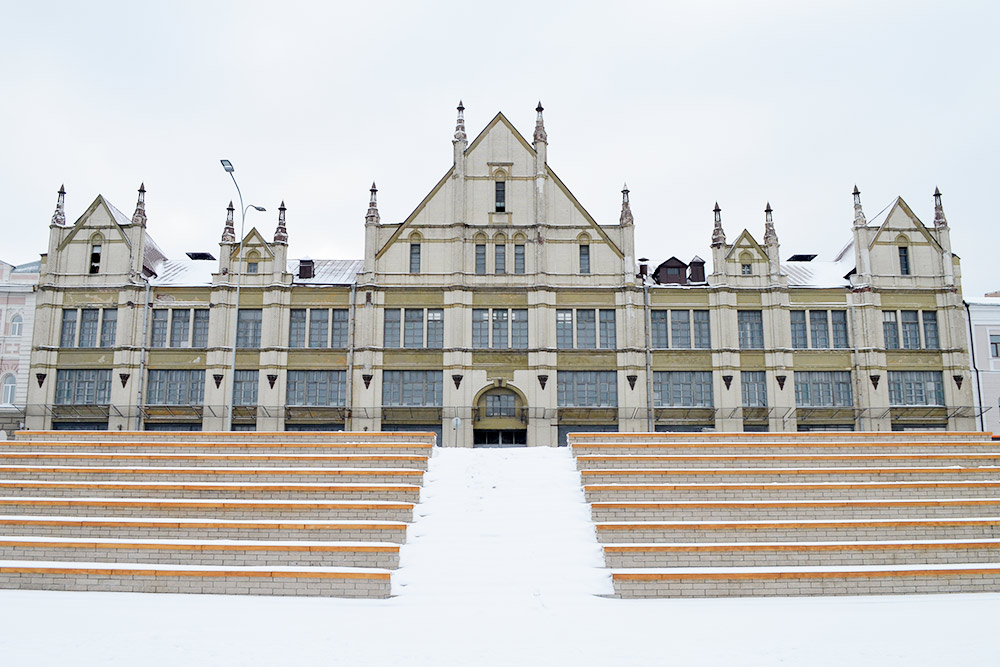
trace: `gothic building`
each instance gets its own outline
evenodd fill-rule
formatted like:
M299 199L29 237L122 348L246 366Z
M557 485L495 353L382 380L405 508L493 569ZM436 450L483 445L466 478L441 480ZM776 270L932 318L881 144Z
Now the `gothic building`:
M459 104L452 166L403 222L382 223L373 183L365 225L363 260L289 259L285 205L270 240L255 228L238 239L230 204L218 251L168 260L148 235L144 187L131 219L99 195L74 224L66 224L61 190L41 268L27 417L30 428L435 430L445 445L554 444L573 430L882 430L916 428L969 430L975 427L958 259L951 252L948 223L937 191L933 225L924 225L901 198L867 222L857 188L849 242L831 258L797 254L783 262L771 206L767 206L761 242L745 229L728 242L718 204L711 236L711 274L698 256L687 263L672 257L650 272L648 260L636 257L628 188L623 188L621 217L615 224L598 223L550 166L541 104L530 143L500 112L470 143Z

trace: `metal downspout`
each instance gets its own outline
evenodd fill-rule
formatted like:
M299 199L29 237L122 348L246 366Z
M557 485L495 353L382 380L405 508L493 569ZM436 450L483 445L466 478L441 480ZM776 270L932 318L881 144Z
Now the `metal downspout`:
M145 289L142 335L140 347L140 359L138 383L138 388L136 400L136 414L135 431L141 430L142 420L142 396L144 381L144 374L147 352L148 328L148 324L150 305L150 284L147 278Z
M984 408L982 400L981 387L981 378L976 359L976 353L974 335L971 320L971 313L968 302L963 299L963 304L966 311L969 334L969 342L972 367L975 376L976 390L979 407L979 411L978 420L979 418L980 431L985 431L984 418Z
M651 365L651 319L649 286L643 278L644 307L645 349L646 384L647 402L647 432L654 432L653 401L653 381Z
M345 416L351 420L351 429L354 429L352 412L353 404L353 384L354 362L355 333L356 313L356 283L351 284L350 299L348 338L346 391L345 402L346 412ZM347 430L347 424L345 418L345 430Z

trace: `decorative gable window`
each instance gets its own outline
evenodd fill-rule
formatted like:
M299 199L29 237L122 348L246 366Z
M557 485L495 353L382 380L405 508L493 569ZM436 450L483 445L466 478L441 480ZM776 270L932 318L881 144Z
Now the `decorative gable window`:
M590 240L589 236L585 234L581 234L578 238L579 248L579 274L590 274L591 270Z
M255 251L251 251L247 256L247 269L246 273L251 274L257 274L259 271L260 254Z
M505 181L495 181L495 212L501 213L506 211L506 185Z
M91 243L89 269L89 274L95 274L99 273L100 269L102 250L103 237L99 234L96 234L91 237Z
M896 239L898 254L900 275L906 276L911 275L911 269L909 251L909 239L901 233Z
M409 273L420 273L421 269L421 241L422 239L419 233L414 232L409 238Z

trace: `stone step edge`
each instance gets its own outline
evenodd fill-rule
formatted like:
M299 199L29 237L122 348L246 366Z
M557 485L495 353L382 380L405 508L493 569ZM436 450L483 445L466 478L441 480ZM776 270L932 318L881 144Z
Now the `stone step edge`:
M854 578L935 576L951 576L960 575L971 576L987 574L994 575L1000 574L1000 563L964 563L960 564L932 564L889 566L883 565L839 567L805 566L791 566L779 568L753 567L664 568L632 568L612 569L612 580L650 581L661 580L738 579L799 579Z
M27 524L74 526L94 525L121 526L187 528L209 527L252 527L266 529L312 529L316 528L354 530L360 529L373 530L406 530L409 524L405 522L384 520L345 519L325 520L306 519L278 520L243 519L179 518L144 517L140 518L126 517L69 517L38 515L0 515L0 525Z
M755 490L820 489L858 488L870 489L889 488L920 488L933 487L952 488L975 487L1000 487L1000 480L913 480L894 482L814 482L810 483L798 482L748 483L691 483L669 484L583 484L584 491L645 490L675 491L680 490Z
M421 477L426 471L410 468L334 468L312 467L254 467L250 468L234 467L198 467L194 466L173 468L154 466L105 466L101 467L89 466L46 466L11 464L0 464L0 474L19 472L74 473L93 473L118 474L127 473L144 474L148 473L163 474L218 474L223 475L254 474L314 474L335 476L340 475L405 476Z
M382 448L389 449L417 449L433 452L434 444L415 442L361 442L357 443L335 442L328 443L303 441L299 442L276 442L278 443L245 441L213 442L193 442L162 440L135 441L123 440L118 441L16 440L0 441L0 452L11 446L37 447L41 446L62 448L67 447L135 447L188 448L192 447L242 449L273 449L278 451L288 448L329 449L353 449L358 450Z
M897 466L881 468L857 467L836 468L832 467L804 468L683 468L651 469L635 468L613 469L585 469L577 471L582 477L608 475L615 476L660 475L665 476L696 475L757 475L762 476L785 475L821 475L878 474L882 475L927 473L928 474L960 474L990 472L995 472L1000 480L1000 466L949 467L916 467Z
M651 461L662 460L666 461L683 460L796 460L883 459L946 458L968 457L973 458L985 458L1000 457L1000 450L986 452L935 452L913 453L865 453L851 454L829 453L807 454L655 454L604 454L582 455L575 457L578 463L593 461Z
M17 536L8 536L0 535L0 547L76 548L131 549L154 549L196 551L284 551L335 552L350 551L373 552L398 552L400 548L399 544L380 542L323 542L244 540L183 540L177 539L139 540L120 538L103 538L96 540L89 538Z
M941 540L901 540L838 542L757 542L751 543L735 542L693 543L619 543L601 545L604 551L627 553L632 552L652 551L668 553L673 552L758 551L816 551L873 550L911 549L918 550L937 548L1000 548L1000 538L985 538L973 540L963 539Z
M104 488L218 490L240 490L303 491L307 490L322 491L384 491L419 492L421 485L399 484L315 483L276 482L272 483L240 482L148 482L114 481L104 482L82 481L12 480L0 480L0 489L15 487L63 488Z
M880 519L830 520L823 519L813 520L785 520L687 521L614 522L599 522L594 524L597 530L652 530L708 527L715 528L738 528L742 529L776 527L804 527L808 528L825 527L902 526L967 525L1000 525L1000 517L959 517L955 518L912 519Z
M374 509L414 509L416 504L407 502L379 500L354 501L350 500L243 499L232 498L218 499L176 498L127 498L75 497L31 497L0 497L0 508L4 505L23 505L27 504L52 506L61 505L107 505L144 507L171 506L225 508L283 508Z
M68 574L114 576L140 575L153 576L231 577L316 578L368 579L390 580L391 571L380 568L351 568L271 566L198 566L158 564L118 563L111 564L51 561L0 561L0 574L8 573L29 574Z
M711 501L601 501L590 502L591 507L597 509L659 509L682 508L699 508L800 507L864 507L887 506L899 507L908 506L967 506L1000 504L1000 498L954 498L932 499L898 499L888 498L859 500L849 499L812 500L733 500Z
M430 460L429 456L413 454L297 454L293 453L281 454L261 454L249 453L241 454L207 453L136 452L107 453L103 452L58 452L0 451L0 457L49 458L113 459L144 458L159 459L189 459L193 460L206 459L265 461L272 460L325 460L348 461L371 460L392 460L424 462Z

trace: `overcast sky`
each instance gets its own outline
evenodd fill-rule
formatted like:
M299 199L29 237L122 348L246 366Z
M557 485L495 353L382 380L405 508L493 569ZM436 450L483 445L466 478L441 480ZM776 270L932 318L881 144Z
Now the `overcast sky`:
M247 218L270 239L281 199L286 202L291 257L361 258L369 186L377 180L382 222L402 222L450 166L456 102L464 100L470 138L501 110L530 141L537 101L544 104L550 165L601 225L618 222L623 180L630 186L638 252L653 259L709 257L713 204L718 200L730 241L745 227L762 239L765 202L772 204L783 257L807 251L829 256L850 239L853 185L858 184L869 219L900 195L926 224L933 223L932 191L940 186L968 299L1000 288L996 265L1000 79L1000 5L994 2L621 2L189 2L5 2L0 49L0 196L7 205L0 258L16 264L34 260L44 251L57 189L66 183L68 220L76 220L99 193L131 215L139 183L145 181L150 233L171 257L193 250L217 251L227 204L237 193L218 159L232 159L245 200L268 208Z

